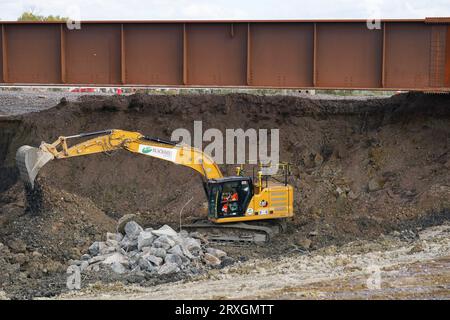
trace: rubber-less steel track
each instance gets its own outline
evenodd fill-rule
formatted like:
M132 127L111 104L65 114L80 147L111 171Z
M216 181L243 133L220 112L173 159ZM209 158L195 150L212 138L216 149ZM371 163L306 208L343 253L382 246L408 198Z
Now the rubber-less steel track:
M244 246L242 245L263 244L269 241L277 234L284 230L283 223L279 221L272 221L253 223L237 223L215 224L207 220L197 220L191 224L183 226L183 229L193 232L196 231L206 236L209 242L218 244Z

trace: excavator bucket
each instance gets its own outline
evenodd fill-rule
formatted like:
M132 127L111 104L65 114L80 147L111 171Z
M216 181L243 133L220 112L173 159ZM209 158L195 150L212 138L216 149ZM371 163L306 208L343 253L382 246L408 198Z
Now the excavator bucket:
M16 164L19 170L21 180L27 185L33 189L35 179L39 171L47 162L51 161L54 157L51 153L42 149L24 145L19 148L16 154Z

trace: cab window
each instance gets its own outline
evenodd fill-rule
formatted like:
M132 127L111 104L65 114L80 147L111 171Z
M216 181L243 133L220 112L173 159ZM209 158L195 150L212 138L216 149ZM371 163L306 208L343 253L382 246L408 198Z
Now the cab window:
M243 216L250 200L251 196L251 186L249 180L240 180L236 181L230 181L219 184L211 188L209 204L210 204L210 214L212 209L216 212L218 218L234 217Z

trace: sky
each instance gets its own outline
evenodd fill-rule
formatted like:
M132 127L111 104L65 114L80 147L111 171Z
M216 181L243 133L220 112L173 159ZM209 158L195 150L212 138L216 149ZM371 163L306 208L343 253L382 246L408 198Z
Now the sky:
M406 1L388 0L246 0L0 0L0 20L16 20L22 12L31 10L38 14L68 16L77 20L219 20L302 19L372 19L381 18L386 19L401 18L410 19L437 16L445 16L450 17L450 0L412 0Z

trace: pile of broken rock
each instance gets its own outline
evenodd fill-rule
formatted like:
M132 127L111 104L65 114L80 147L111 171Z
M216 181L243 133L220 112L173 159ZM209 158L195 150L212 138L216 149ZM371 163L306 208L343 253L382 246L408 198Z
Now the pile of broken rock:
M169 226L165 225L156 230L150 228L144 229L134 221L129 221L125 226L123 232L113 233L107 233L105 242L94 242L89 248L89 253L82 255L80 260L71 260L69 268L78 267L82 273L89 271L100 271L108 268L118 274L126 274L138 272L160 275L176 273L182 271L193 274L198 273L200 269L211 268L219 268L233 263L233 259L227 256L224 251L206 246L208 241L199 234L194 232L190 234L184 230L178 233Z

